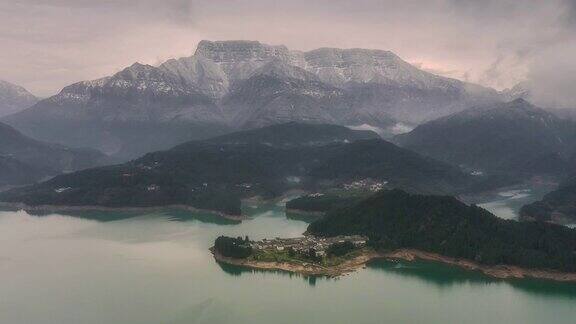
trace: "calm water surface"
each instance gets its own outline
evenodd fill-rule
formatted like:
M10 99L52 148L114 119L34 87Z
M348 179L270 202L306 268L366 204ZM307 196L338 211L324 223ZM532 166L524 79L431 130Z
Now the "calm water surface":
M547 193L551 191L550 187L544 186L536 187L513 189L499 192L493 197L489 198L489 201L477 205L504 219L518 219L519 212L522 206L541 199Z
M278 236L285 237L300 235L306 228L306 222L287 219L280 206L264 206L250 209L253 219L237 225L208 215L173 212L127 216L109 213L92 214L97 220L59 215L32 216L22 212L0 212L0 323L275 323L574 323L576 316L576 286L542 281L495 281L478 274L433 263L405 263L375 262L365 269L340 279L310 279L278 272L256 272L218 265L207 250L218 235L248 235L255 239Z

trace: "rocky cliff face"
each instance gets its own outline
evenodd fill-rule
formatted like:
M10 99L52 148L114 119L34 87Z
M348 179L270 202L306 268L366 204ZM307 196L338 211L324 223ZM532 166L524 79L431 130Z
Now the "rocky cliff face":
M369 125L386 128L398 121L417 123L461 110L475 103L499 100L495 91L448 78L437 76L416 68L389 51L357 49L334 49L326 48L305 52L292 51L284 46L272 46L253 41L200 41L194 56L169 60L157 67L137 63L114 75L97 80L80 82L65 88L57 95L42 101L27 110L3 119L31 136L74 146L90 146L112 153L142 147L129 155L143 153L153 149L164 149L181 141L212 136L232 128L245 128L292 121L308 121L349 125ZM144 144L152 139L157 143L151 148Z
M30 93L24 88L20 86L4 81L0 80L0 117L3 116L18 112L31 106L35 104L39 100L35 96Z
M277 79L288 80L295 79L308 82L320 82L325 85L340 89L346 93L342 101L335 104L339 116L333 116L323 122L353 123L359 125L364 123L386 127L391 120L418 123L462 110L470 106L498 100L499 95L494 90L456 80L435 75L417 68L404 61L392 52L380 50L323 48L306 52L290 51L284 46L272 46L252 41L201 41L194 56L195 60L205 59L207 70L211 71L210 75L218 75L203 84L211 84L208 91L201 89L204 94L218 98L235 95L235 91L242 87L242 83L266 69ZM228 109L230 114L246 116L240 102L237 109ZM292 105L297 111L300 107L297 102L302 102L298 96ZM181 75L188 73L172 67L171 72ZM249 124L263 124L264 120L245 121ZM230 97L226 101L228 107L232 106ZM318 115L319 111L310 111L314 115ZM279 89L277 93L286 94ZM312 91L308 91L313 95L318 93ZM232 121L240 120L232 117Z

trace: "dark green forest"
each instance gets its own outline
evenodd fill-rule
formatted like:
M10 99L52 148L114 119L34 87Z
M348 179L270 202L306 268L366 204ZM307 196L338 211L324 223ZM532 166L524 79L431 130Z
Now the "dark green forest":
M224 236L219 236L215 241L214 248L217 252L226 257L239 258L246 258L252 254L252 249L249 243L248 237L244 238L238 237L236 238Z
M0 193L0 201L11 202L20 202L30 205L48 205L126 207L166 206L180 204L232 214L240 214L241 198L256 196L267 198L278 197L290 189L317 190L338 187L344 183L365 178L385 180L390 186L418 192L453 193L464 189L471 185L471 177L452 166L426 158L379 139L361 140L350 143L336 141L325 145L303 145L277 146L252 142L255 130L248 138L243 132L238 133L240 143L230 142L233 136L229 135L223 140L189 142L166 151L154 152L124 164L90 169L60 176L39 184ZM318 126L308 126L316 134L325 128ZM294 123L282 126L286 128L293 127L301 131L302 127ZM348 129L339 127L345 136L350 134ZM262 136L271 133L268 129L262 129ZM334 128L329 128L330 136L334 136ZM320 136L325 141L328 136Z
M563 226L540 222L521 222L501 219L479 207L466 205L453 197L410 194L400 190L379 193L357 204L328 213L325 217L309 225L308 233L321 236L329 236L359 234L368 236L370 245L377 249L388 250L403 248L412 248L452 257L472 260L487 265L507 264L530 268L552 269L571 272L576 271L576 231Z

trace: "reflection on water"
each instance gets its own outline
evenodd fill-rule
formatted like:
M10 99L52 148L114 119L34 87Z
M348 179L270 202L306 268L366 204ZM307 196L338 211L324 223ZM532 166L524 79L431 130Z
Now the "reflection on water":
M401 276L415 278L438 287L439 288L448 288L460 285L486 286L500 284L505 285L509 285L521 290L532 293L561 296L571 299L576 300L576 283L566 283L543 280L530 279L516 280L502 280L490 277L478 272L465 270L458 267L446 265L437 262L423 261L408 262L402 261L390 261L383 259L379 259L371 262L368 266L372 269L376 269Z
M499 281L471 272L434 263L396 263L380 260L372 262L367 268L338 279L308 277L282 272L256 271L216 263L208 249L218 235L248 235L252 238L297 236L306 230L307 223L287 218L281 206L274 204L266 206L245 207L252 219L234 224L210 214L170 211L131 215L127 218L111 215L91 215L90 219L51 214L39 217L22 212L0 212L0 323L95 323L331 323L500 323L572 323L576 315L576 289L571 285L540 281Z
M323 217L321 216L323 215L309 213L299 212L287 211L285 216L289 219L306 222L307 223L311 223Z
M494 281L490 278L480 273L471 271L466 271L457 267L444 265L436 262L417 261L413 262L397 261L390 261L383 259L380 259L371 261L368 266L372 269L383 271L401 276L419 279L439 287L444 288L466 283L467 284L487 285Z
M41 217L57 214L64 216L70 216L83 219L94 220L101 222L107 222L128 219L135 217L140 217L147 214L156 217L159 215L163 215L173 221L185 221L198 220L198 221L224 225L231 224L236 224L240 223L239 221L220 217L213 213L200 211L191 211L175 208L167 208L154 211L145 212L141 211L131 211L127 210L109 211L89 210L77 211L73 210L60 212L38 211L29 211L28 214ZM7 208L0 211L18 211Z
M220 262L216 262L221 269L226 273L232 276L240 276L244 274L264 273L277 275L278 276L285 276L291 279L296 278L302 279L306 282L311 286L315 286L318 280L323 281L337 280L338 279L329 278L322 276L315 276L303 275L296 273L280 270L272 270L256 269L247 267L232 265Z

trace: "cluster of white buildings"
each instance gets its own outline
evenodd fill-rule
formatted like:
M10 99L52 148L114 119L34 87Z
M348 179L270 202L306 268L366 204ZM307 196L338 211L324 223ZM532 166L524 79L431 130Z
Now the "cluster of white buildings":
M338 236L325 238L323 237L307 236L292 238L284 238L264 239L260 241L251 242L251 247L256 250L271 250L282 251L290 249L298 253L306 253L312 249L316 252L316 256L321 257L325 256L328 248L335 243L342 243L349 241L356 247L362 247L366 245L367 239L366 237L358 235L352 235L348 236Z
M366 190L374 192L384 189L388 182L389 181L380 181L367 178L368 179L364 179L345 184L343 186L345 190Z

